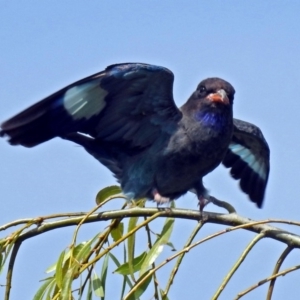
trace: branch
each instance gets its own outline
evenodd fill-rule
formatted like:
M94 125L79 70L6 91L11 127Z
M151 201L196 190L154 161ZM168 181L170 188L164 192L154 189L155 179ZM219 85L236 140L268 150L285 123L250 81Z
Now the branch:
M157 217L168 217L199 221L200 219L203 224L210 223L231 226L218 234L226 233L238 229L245 229L252 232L257 233L284 243L288 246L294 248L300 248L300 236L279 228L268 225L268 223L280 223L300 226L299 222L277 219L271 219L260 221L256 221L240 216L235 213L224 214L209 212L202 212L200 216L199 210L178 209L170 208L148 208L135 207L127 209L114 210L98 213L79 213L69 214L71 213L51 215L51 219L55 216L59 217L58 221L46 222L47 217L31 218L27 224L27 227L37 225L32 229L25 229L19 236L14 239L15 244L10 259L7 281L8 283L6 291L7 300L8 298L11 282L13 266L16 258L17 253L23 241L49 231L70 226L76 226L84 224L115 219L137 217L150 217L150 219ZM17 225L13 222L6 225L1 228ZM25 223L23 219L19 224ZM63 215L67 217L62 218ZM2 243L6 241L5 238Z
M28 231L20 235L17 241L20 242L43 233L60 228L72 226L76 226L81 223L85 217L85 223L91 223L119 218L140 217L150 217L159 212L160 212L159 217L168 217L191 220L199 221L200 217L200 214L198 210L152 208L143 208L135 207L129 209L115 210L92 214L87 219L86 215L82 216L74 217L51 222L45 222L35 228ZM254 221L236 214L225 214L209 212L203 212L202 214L203 222L230 226L234 226L225 230L230 231L243 228L249 231L256 233L264 232L266 237L272 238L295 248L300 248L300 236L279 228L268 225L266 223L280 223L300 226L299 222L290 221L281 219L268 219L260 221Z
M171 217L175 218L199 221L200 217L200 214L198 210L175 209L145 208L134 207L129 209L115 210L92 214L87 219L85 216L73 217L56 221L43 223L39 226L24 233L19 236L18 241L20 242L43 233L60 228L79 225L83 218L86 218L85 223L91 223L119 218L140 217L150 217L159 212L160 212L159 217ZM234 226L225 230L230 231L243 228L249 231L256 233L264 232L266 237L269 237L296 248L300 248L300 236L279 228L268 225L266 223L280 223L300 226L299 222L290 221L281 219L270 219L259 221L254 221L248 218L243 217L236 214L225 214L209 212L203 212L202 214L203 222L230 226Z

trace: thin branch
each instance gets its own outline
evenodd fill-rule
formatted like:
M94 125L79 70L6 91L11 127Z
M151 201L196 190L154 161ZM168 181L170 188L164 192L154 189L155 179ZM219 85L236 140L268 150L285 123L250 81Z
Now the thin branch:
M158 289L158 282L157 278L156 273L153 274L154 292L154 298L158 300L159 299ZM151 232L148 222L145 226L145 228L147 236L148 241L148 245L149 251L152 247ZM155 268L155 262L152 263L152 268ZM147 218L145 216L144 218L145 222Z
M288 269L282 271L269 277L262 280L257 283L246 290L238 294L236 298L233 300L237 300L239 299L248 293L252 291L258 287L280 276L284 276L289 273L294 271L300 269L300 265L299 265L292 267Z
M100 235L97 243L95 244L94 249L94 250L90 252L90 253L82 263L82 264L86 264L89 260L90 258L93 254L98 255L105 242L107 241L110 234L113 228L123 220L121 219L113 219L108 227L105 232L104 232ZM92 266L92 267L89 271L88 275L87 275L85 280L83 284L80 288L79 291L79 295L82 295L86 285L88 281L94 266ZM126 207L127 203L126 203L122 206L122 210L123 209Z
M294 248L290 246L288 246L283 252L279 258L276 264L272 274L273 275L277 274L283 262L288 255ZM277 278L276 276L275 278L271 280L269 287L268 292L266 299L267 300L271 300L272 295L273 293L275 282Z
M153 215L137 226L132 230L126 234L124 235L117 241L108 247L102 252L98 255L93 258L89 263L84 266L81 267L80 272L81 273L86 270L89 266L98 261L98 260L109 252L125 240L134 233L155 219L160 216L161 212L159 210L157 213Z
M211 239L226 233L232 231L243 228L253 231L253 227L249 228L246 227L252 226L256 227L261 224L264 224L269 222L288 223L292 223L288 221L273 219L275 220L267 220L255 222L251 222L221 231L211 235L183 249L172 256L171 256L160 264L154 269L151 269L145 277L137 283L136 284L129 292L124 299L125 300L129 299L130 297L137 289L140 286L155 272L169 262L179 256L183 253L189 252L191 249ZM282 272L278 274L270 277L268 280L270 280L276 277L277 276L284 275ZM287 273L297 269L300 268L300 266L295 266L297 267L292 268L287 271ZM280 240L281 236L276 234L275 235L274 239ZM272 227L275 231L280 229L274 227L268 226L262 226L266 228ZM268 236L268 232L263 230L262 231L266 238ZM285 232L281 234L287 234L287 232ZM292 235L293 237L297 235ZM297 244L297 248L299 247ZM296 223L296 222L291 222L294 223Z
M249 244L243 252L242 254L234 265L232 269L230 271L225 277L223 281L217 291L213 296L212 299L214 300L218 299L218 298L236 271L242 263L248 254L251 250L261 239L265 237L264 231L256 236L254 238Z
M32 223L32 225L38 225L42 223L44 221L48 219L58 218L73 217L85 216L88 213L84 212L78 212L76 213L61 213L53 214L45 216L38 217L34 218L25 218L13 221L0 226L0 231L3 231L11 227L18 226L18 225Z
M235 226L226 229L228 232L239 229L245 229L255 233L265 232L266 237L269 237L284 243L295 247L296 248L300 248L300 236L282 229L265 224L270 223L279 223L300 226L300 223L292 221L279 219L271 219L259 221L254 221L236 214L224 214L208 212L203 212L203 219L205 223L222 224L220 225ZM200 214L198 210L175 209L168 209L164 210L155 208L143 208L136 207L128 209L115 210L98 213L93 214L86 219L85 223L90 223L108 220L118 218L141 217L152 217L155 213L160 212L159 217L169 217L199 221L200 218ZM20 236L17 240L25 240L43 233L60 228L78 225L84 217L73 217L66 219L50 222L46 222L41 225L22 234Z
M15 261L18 251L20 248L22 241L16 241L14 246L12 252L9 263L8 268L6 279L5 298L3 299L8 300L9 300L10 293L12 280L13 270L14 265Z
M165 290L162 295L163 299L166 297L174 280L175 276L184 257L186 253L187 252L183 252L178 258L172 270L171 275L169 279L166 287ZM195 237L199 231L203 226L203 221L199 222L188 239L184 247L185 248L191 245L192 242Z
M223 230L202 239L199 241L194 243L189 246L184 248L175 254L171 256L164 261L160 264L154 269L151 269L145 277L137 283L135 285L124 298L124 300L128 300L137 289L155 272L174 259L179 256L183 254L188 252L195 247L211 239L224 234L228 232L229 231Z

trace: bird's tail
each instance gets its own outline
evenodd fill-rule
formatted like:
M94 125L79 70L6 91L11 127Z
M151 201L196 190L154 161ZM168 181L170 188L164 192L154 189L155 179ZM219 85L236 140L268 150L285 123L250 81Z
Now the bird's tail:
M50 116L51 106L54 100L50 98L46 98L18 114L0 125L0 136L8 136L10 140L8 140L11 145L22 145L26 147L32 147L44 142L54 137L55 133L51 130L50 125Z

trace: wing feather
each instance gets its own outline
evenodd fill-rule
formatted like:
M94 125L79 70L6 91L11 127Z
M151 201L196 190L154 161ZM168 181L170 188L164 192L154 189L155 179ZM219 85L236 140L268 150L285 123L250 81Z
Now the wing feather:
M109 66L103 71L76 82L33 105L1 125L0 136L9 136L9 142L14 145L20 144L27 147L32 147L57 136L63 137L69 134L78 132L88 134L99 141L108 141L121 144L129 149L136 147L146 147L155 141L163 131L172 133L181 117L181 113L174 103L172 90L174 78L173 73L165 68L151 65L136 63L126 63Z
M224 166L231 169L230 172L234 179L239 179L241 188L245 193L249 195L250 199L257 204L258 208L262 206L269 174L270 166L270 151L267 143L262 133L258 127L252 124L234 118L234 130L232 140L223 161Z

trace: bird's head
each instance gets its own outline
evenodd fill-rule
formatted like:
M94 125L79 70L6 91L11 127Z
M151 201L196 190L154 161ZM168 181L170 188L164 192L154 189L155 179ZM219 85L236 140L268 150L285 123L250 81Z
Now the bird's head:
M188 100L181 108L184 114L190 115L194 115L193 112L195 112L197 116L208 113L219 113L232 112L232 108L234 97L235 91L232 85L226 81L222 79L218 78L207 78L199 83L196 90L190 97Z
M195 92L193 93L184 106L187 105L191 107L212 107L232 106L234 97L235 91L232 85L226 81L222 79L218 78L207 78L199 83Z

